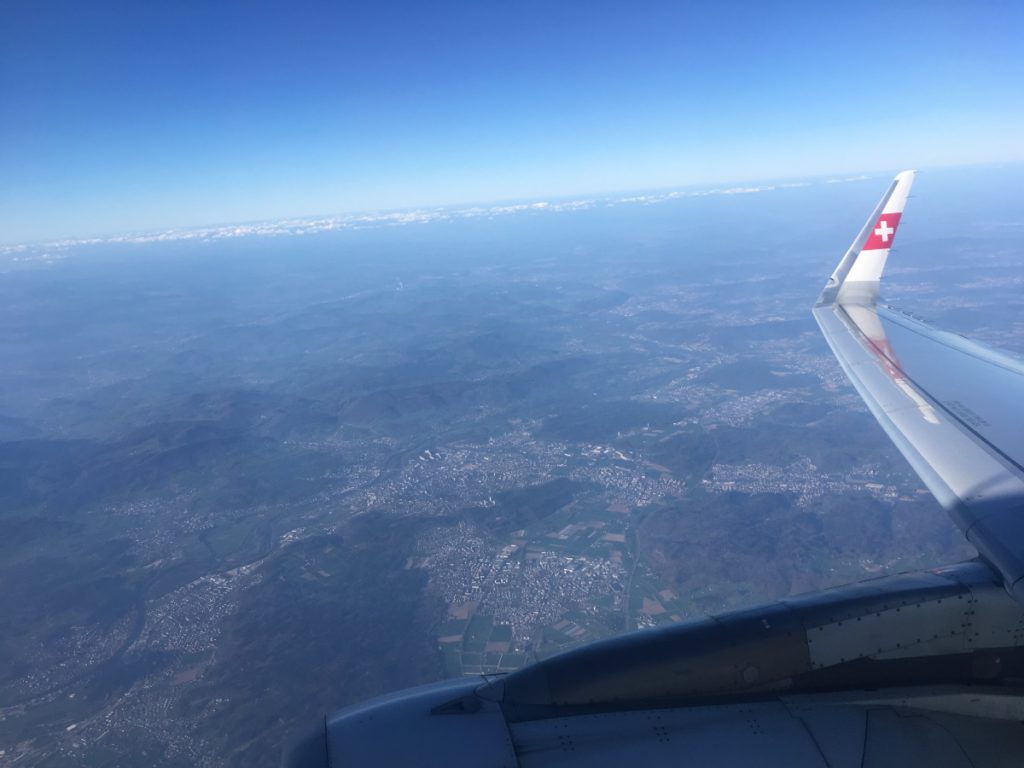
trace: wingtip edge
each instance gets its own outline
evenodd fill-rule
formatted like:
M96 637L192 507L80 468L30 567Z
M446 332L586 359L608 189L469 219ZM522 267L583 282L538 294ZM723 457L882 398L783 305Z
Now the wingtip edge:
M830 277L815 306L834 303L841 300L858 301L871 301L877 298L880 280L899 221L917 173L916 169L906 169L895 175L888 188Z

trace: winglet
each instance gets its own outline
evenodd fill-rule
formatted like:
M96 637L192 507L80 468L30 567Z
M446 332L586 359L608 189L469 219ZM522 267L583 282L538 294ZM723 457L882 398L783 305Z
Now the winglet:
M888 257L916 171L906 170L896 176L849 249L834 271L819 300L819 304L840 300L845 293L877 292L877 287Z

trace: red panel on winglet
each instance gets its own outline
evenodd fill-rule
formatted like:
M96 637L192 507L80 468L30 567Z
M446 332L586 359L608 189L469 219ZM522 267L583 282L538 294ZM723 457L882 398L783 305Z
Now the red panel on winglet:
M861 250L869 250L886 249L891 247L901 217L901 213L883 213L873 227L870 234Z

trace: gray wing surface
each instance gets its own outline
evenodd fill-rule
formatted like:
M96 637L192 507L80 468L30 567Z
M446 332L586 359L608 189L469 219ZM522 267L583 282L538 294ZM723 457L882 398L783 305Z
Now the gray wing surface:
M882 427L985 560L1002 576L1006 589L1024 603L1024 367L1018 360L952 333L939 330L883 304L879 295L879 281L913 177L913 171L899 174L825 288L812 312L838 361Z

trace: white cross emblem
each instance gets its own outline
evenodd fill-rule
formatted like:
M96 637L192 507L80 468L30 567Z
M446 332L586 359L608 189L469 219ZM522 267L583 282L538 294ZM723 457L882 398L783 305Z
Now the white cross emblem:
M890 237L894 232L894 228L890 227L886 221L883 219L879 221L880 226L874 230L875 234L880 236L883 243L887 243Z

